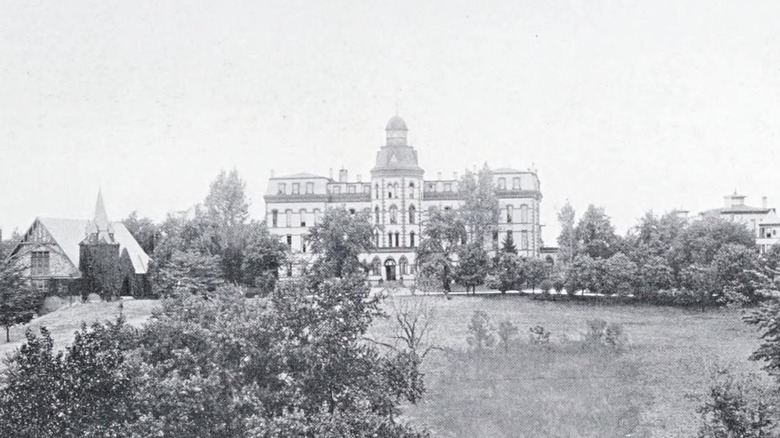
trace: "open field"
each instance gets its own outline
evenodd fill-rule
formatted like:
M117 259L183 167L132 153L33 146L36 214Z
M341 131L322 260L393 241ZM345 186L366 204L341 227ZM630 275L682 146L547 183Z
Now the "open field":
M431 342L449 351L431 351L424 364L427 391L422 402L403 411L406 419L429 427L436 436L545 437L682 437L693 436L699 422L695 409L699 402L690 396L703 394L709 382L709 371L716 364L731 364L745 371L759 371L759 364L748 361L747 357L759 344L753 328L741 322L739 310L700 311L671 308L568 302L544 302L517 295L458 296L448 301L438 294L423 298L436 310ZM68 345L82 321L113 319L118 312L118 302L68 306L33 321L30 327L49 327L58 348ZM507 318L521 330L507 353L497 347L481 352L468 352L467 327L473 311L486 310L495 324ZM577 341L586 330L586 321L596 318L620 324L626 329L629 345L620 353L597 349L583 349ZM159 301L132 300L123 302L123 311L129 323L139 326L147 320ZM538 324L551 332L551 347L537 347L528 342L529 328ZM371 335L386 341L392 334L393 320L379 319L371 330ZM4 356L22 345L24 328L17 327L11 332L12 342L0 346L0 355ZM388 301L386 310L393 312L393 299L398 302L419 299L411 296L400 296Z
M448 353L434 351L427 357L423 367L428 390L422 403L406 410L405 414L411 421L428 425L438 436L534 437L538 436L639 437L693 437L698 426L697 401L690 396L702 395L707 387L711 369L716 364L732 364L744 371L759 371L760 365L746 359L759 343L753 328L741 322L739 310L698 311L646 306L602 305L572 302L544 302L516 296L460 297L448 301L439 296L430 296L425 299L437 309L432 342L457 351ZM486 309L495 324L507 318L519 327L518 341L507 354L494 348L492 352L467 352L468 323L473 310ZM620 354L574 348L575 342L563 343L562 338L577 339L586 331L586 321L595 318L622 324L628 335L629 347ZM529 327L540 325L552 333L551 348L539 348L528 343ZM390 336L393 321L381 320L371 329L376 337ZM413 297L397 297L396 300L409 300Z

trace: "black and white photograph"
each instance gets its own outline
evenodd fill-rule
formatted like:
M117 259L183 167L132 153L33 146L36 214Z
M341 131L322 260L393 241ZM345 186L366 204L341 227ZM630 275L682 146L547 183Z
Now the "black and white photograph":
M0 438L398 438L780 438L780 40L780 2L767 0L419 1L0 0L0 342Z

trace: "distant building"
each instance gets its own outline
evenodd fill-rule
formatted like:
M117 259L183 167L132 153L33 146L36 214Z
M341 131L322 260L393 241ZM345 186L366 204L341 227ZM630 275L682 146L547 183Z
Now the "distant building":
M439 173L436 179L423 179L424 171L418 162L417 152L407 141L407 124L398 116L393 116L386 126L386 144L379 149L369 180L363 181L360 175L350 182L347 169L340 169L338 179L305 173L270 178L265 198L266 218L271 233L280 237L291 249L296 256L304 258L309 251L304 240L309 228L319 220L324 210L331 207L344 207L354 212L363 211L368 212L375 227L375 250L362 258L371 265L370 278L373 282L384 281L410 280L414 278L415 250L421 239L422 223L433 209L458 209L464 199L458 192L458 174L454 173L451 178L444 178ZM501 211L498 228L487 245L490 250L497 248L510 233L522 257L539 257L541 244L540 213L541 192L539 180L535 171L525 171L509 168L499 168L492 171ZM294 266L288 266L281 275L294 275Z
M99 193L93 220L81 220L54 218L36 218L9 255L15 262L23 265L33 287L52 295L78 295L95 291L104 295L143 296L149 294L150 286L147 274L150 259L122 222L109 222L101 195Z
M754 235L760 251L763 252L773 245L780 242L780 236L777 235L777 230L780 229L780 221L777 216L774 208L768 207L766 197L762 197L762 206L758 207L746 205L745 200L746 196L738 194L735 190L734 194L724 196L724 207L705 211L700 214L701 217L718 217L741 224L748 228Z

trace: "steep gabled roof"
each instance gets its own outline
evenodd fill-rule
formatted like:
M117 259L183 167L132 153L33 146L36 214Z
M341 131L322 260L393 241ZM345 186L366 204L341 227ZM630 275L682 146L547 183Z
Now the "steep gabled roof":
M772 225L780 225L780 219L774 210L771 210L769 214L768 214L760 221L759 225L763 225L767 226Z
M56 218L38 218L37 220L41 223L60 247L74 266L79 269L80 253L80 244L87 235L87 229L90 224L90 220L80 220ZM143 250L129 231L122 222L110 223L114 231L114 241L120 245L120 251L127 250L136 274L147 274L150 258Z

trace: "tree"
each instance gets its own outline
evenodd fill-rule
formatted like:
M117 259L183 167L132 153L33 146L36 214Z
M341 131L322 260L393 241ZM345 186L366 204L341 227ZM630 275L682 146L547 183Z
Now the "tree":
M210 253L219 255L221 261L224 277L228 282L241 283L243 275L242 270L244 254L243 250L246 246L246 226L249 216L248 210L249 206L245 192L247 187L235 168L229 174L223 170L211 184L209 193L203 203L204 210L203 215L200 219L204 227L203 237Z
M532 290L535 290L537 285L546 278L548 277L548 267L547 263L540 259L536 258L527 259L523 264L523 271Z
M727 244L739 244L751 249L755 248L755 238L751 231L741 224L728 221L724 219L715 217L707 217L700 220L694 221L681 232L675 241L669 255L670 265L677 275L687 267L695 264L702 265L710 265L721 247Z
M0 261L0 322L6 330L6 342L10 342L10 327L19 324L24 324L30 321L35 315L42 302L43 295L29 286L29 280L24 276L25 266L13 258L7 262Z
M568 200L558 213L558 219L561 229L557 240L559 247L560 260L564 264L568 264L573 262L574 258L577 254L577 238L575 230L575 211Z
M9 239L3 240L0 239L0 262L4 262L6 258L10 257L11 253L15 247L22 237L20 233L15 229Z
M222 277L220 260L219 256L203 254L193 251L176 251L167 265L160 269L159 275L158 286L162 294L169 294L179 292L183 292L207 294L216 290L217 287L224 283Z
M463 221L469 242L483 244L488 233L492 231L498 222L499 212L499 204L493 181L493 175L486 163L477 174L467 170L458 183L458 193L463 198L463 203L458 211Z
M713 269L717 276L718 288L724 301L732 303L749 303L754 304L762 298L758 293L759 289L763 287L762 283L765 278L761 275L758 255L755 250L742 245L732 244L726 244L719 249L712 262Z
M270 293L275 287L279 269L286 259L287 249L285 245L276 238L270 235L265 223L251 222L246 228L246 245L243 250L244 254L242 262L242 283L260 289L265 293Z
M615 295L626 296L632 293L637 275L637 266L624 254L618 253L603 262L603 277L601 281L601 292L607 295Z
M460 284L466 286L467 292L470 287L474 293L476 286L483 284L490 265L490 260L487 253L480 243L475 242L460 246L457 250L458 262L454 272L454 278Z
M618 242L619 238L615 233L614 227L611 223L610 218L605 214L604 209L590 204L575 228L575 234L577 241L578 250L587 255L593 258L610 258L617 250Z
M128 217L123 220L124 225L146 253L150 255L154 253L155 244L159 237L160 232L158 228L150 218L144 217L139 217L137 211L133 211Z
M9 360L9 366L5 373L5 383L0 392L0 436L42 437L112 437L127 436L128 424L136 420L140 413L135 399L137 370L126 359L125 354L133 343L134 330L126 326L120 317L116 322L105 324L96 323L88 328L84 325L76 334L73 343L63 351L55 351L49 331L42 327L39 337L28 330L27 341Z
M508 233L502 243L502 252L507 253L515 254L515 256L518 252L513 240L512 233Z
M446 294L450 291L453 278L455 259L458 247L466 240L467 233L465 225L458 213L452 210L434 210L429 216L428 220L424 223L422 240L416 250L416 262L418 266L418 271L425 271L429 277L438 278Z
M473 348L477 350L491 347L495 344L494 329L491 320L486 311L482 310L473 311L472 317L469 323L468 328L469 335L467 339L468 344Z
M368 215L362 212L353 214L344 208L330 208L325 210L321 221L311 228L307 239L310 244L312 253L317 256L314 268L320 278L336 277L340 278L365 271L358 258L361 253L369 252L374 246L374 231Z
M488 284L489 287L497 289L503 293L512 289L521 288L525 278L522 261L516 254L509 253L500 254L493 271L491 278L492 279Z

